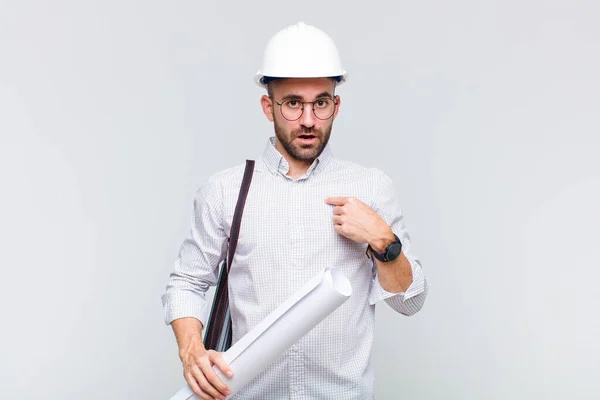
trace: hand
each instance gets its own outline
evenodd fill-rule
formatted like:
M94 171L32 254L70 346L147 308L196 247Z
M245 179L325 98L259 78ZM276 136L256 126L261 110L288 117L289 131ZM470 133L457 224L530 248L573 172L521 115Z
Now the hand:
M229 366L222 357L222 353L217 352L213 350L206 350L201 340L197 338L191 340L189 345L181 352L180 357L183 364L185 378L190 387L196 395L205 400L224 399L230 394L230 390L217 375L211 366L217 365L222 372L230 378L234 375Z
M383 251L387 245L395 240L393 232L384 220L373 210L368 205L353 197L326 197L326 203L334 206L333 211L333 215L334 229L342 235L358 243L366 243L370 244L372 248L379 252Z

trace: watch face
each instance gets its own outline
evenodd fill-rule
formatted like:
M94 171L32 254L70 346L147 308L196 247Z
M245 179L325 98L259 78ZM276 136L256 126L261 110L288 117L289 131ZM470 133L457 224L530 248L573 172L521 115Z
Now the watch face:
M400 243L394 243L389 246L386 256L387 254L387 259L390 261L394 260L400 256L401 250L402 247Z

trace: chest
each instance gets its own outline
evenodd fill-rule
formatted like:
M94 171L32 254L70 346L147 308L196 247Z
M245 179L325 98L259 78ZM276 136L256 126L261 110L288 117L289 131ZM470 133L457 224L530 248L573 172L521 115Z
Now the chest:
M357 179L330 179L295 181L260 175L253 179L245 206L235 255L230 276L231 284L237 298L253 304L277 304L325 267L334 266L341 268L348 278L364 280L364 274L368 274L365 254L366 244L355 242L335 232L333 218L333 206L325 202L326 197L355 197L372 207L372 187ZM234 187L225 197L223 223L225 231L229 236L238 192Z
M291 239L295 238L302 239L326 240L332 236L333 230L333 206L325 202L326 197L333 196L355 197L372 207L372 189L369 185L350 179L335 179L316 181L296 181L279 179L269 176L259 176L252 181L244 209L240 231L239 238L247 240L251 237L274 240L278 237L287 236ZM237 188L230 188L223 197L224 221L224 229L229 236L238 194Z

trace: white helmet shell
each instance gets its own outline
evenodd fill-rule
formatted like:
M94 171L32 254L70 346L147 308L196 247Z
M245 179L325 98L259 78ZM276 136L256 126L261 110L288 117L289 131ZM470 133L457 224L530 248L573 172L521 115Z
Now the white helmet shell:
M265 87L264 77L283 78L335 77L338 77L338 86L347 80L347 72L343 69L338 51L332 38L324 32L314 26L306 25L303 21L288 27L276 33L269 41L265 49L262 68L258 70L255 80L258 85Z

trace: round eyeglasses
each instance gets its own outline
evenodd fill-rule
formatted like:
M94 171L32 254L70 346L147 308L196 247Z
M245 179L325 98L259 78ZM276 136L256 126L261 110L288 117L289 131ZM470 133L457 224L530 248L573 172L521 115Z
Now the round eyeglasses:
M311 104L313 112L316 118L323 120L326 120L332 117L335 111L335 108L338 102L331 98L327 97L323 97L311 102L305 102L294 99L285 100L280 103L274 100L273 101L280 106L281 115L288 121L296 121L302 116L305 104Z

